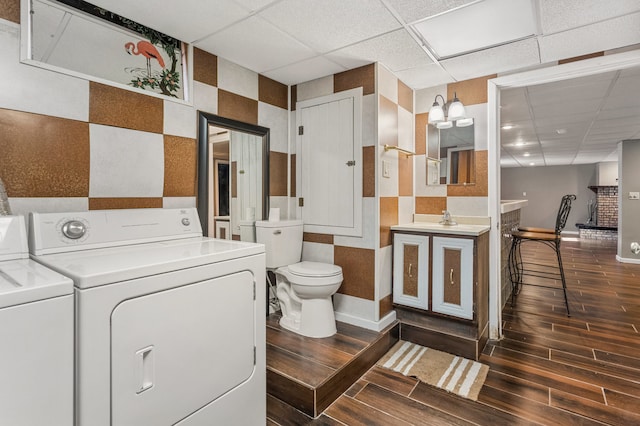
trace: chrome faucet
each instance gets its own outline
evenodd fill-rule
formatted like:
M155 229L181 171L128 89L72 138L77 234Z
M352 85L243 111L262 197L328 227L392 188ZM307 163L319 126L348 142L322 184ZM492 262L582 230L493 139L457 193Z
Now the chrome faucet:
M453 225L457 225L457 222L453 221L450 213L448 210L444 210L442 219L439 223L443 225L448 225L452 226Z

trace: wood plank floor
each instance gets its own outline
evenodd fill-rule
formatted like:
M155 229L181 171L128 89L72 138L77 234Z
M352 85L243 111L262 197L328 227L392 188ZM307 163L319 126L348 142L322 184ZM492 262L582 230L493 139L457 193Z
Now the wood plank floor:
M480 360L491 367L477 402L464 399L395 373L374 366L318 417L313 419L272 397L268 398L268 425L299 425L308 424L331 425L524 425L528 424L565 425L640 425L640 269L640 265L618 263L615 259L616 243L583 240L562 242L562 250L572 317L567 317L561 290L524 286L513 308L508 303L503 312L504 339L497 342L489 341ZM523 256L552 264L555 260L553 250L533 243L523 246Z

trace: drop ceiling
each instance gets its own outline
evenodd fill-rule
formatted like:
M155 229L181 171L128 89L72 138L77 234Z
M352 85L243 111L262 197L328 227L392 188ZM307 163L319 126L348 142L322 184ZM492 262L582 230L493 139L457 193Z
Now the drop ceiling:
M503 90L501 94L501 166L506 167L592 164L603 161L617 161L617 143L622 140L640 139L640 68L632 68L546 84Z
M558 60L640 44L640 1L636 0L378 0L191 0L173 1L89 0L94 4L124 16L287 85L292 85L379 61L404 82L416 90L492 74L504 74L555 64ZM504 167L517 166L591 163L614 158L615 144L623 138L639 138L640 96L640 74L631 70L564 82L503 91L502 122L513 122L516 127L511 131L502 131L502 163Z

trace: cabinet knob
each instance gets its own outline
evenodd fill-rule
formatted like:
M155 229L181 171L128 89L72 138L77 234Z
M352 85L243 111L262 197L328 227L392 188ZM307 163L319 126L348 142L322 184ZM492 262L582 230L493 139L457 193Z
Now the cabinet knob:
M412 273L412 263L409 263L408 270L408 274L409 278L413 278Z
M453 275L454 271L454 270L455 269L451 268L449 276L450 284L453 285L454 285Z

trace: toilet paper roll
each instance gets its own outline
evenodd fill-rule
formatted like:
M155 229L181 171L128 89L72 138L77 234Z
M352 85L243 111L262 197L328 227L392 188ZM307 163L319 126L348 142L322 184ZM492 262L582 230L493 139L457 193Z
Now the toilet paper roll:
M255 208L251 207L247 207L245 210L245 216L244 220L250 221L254 221L255 219Z
M280 209L278 208L270 208L269 215L269 221L272 222L276 222L280 220Z

